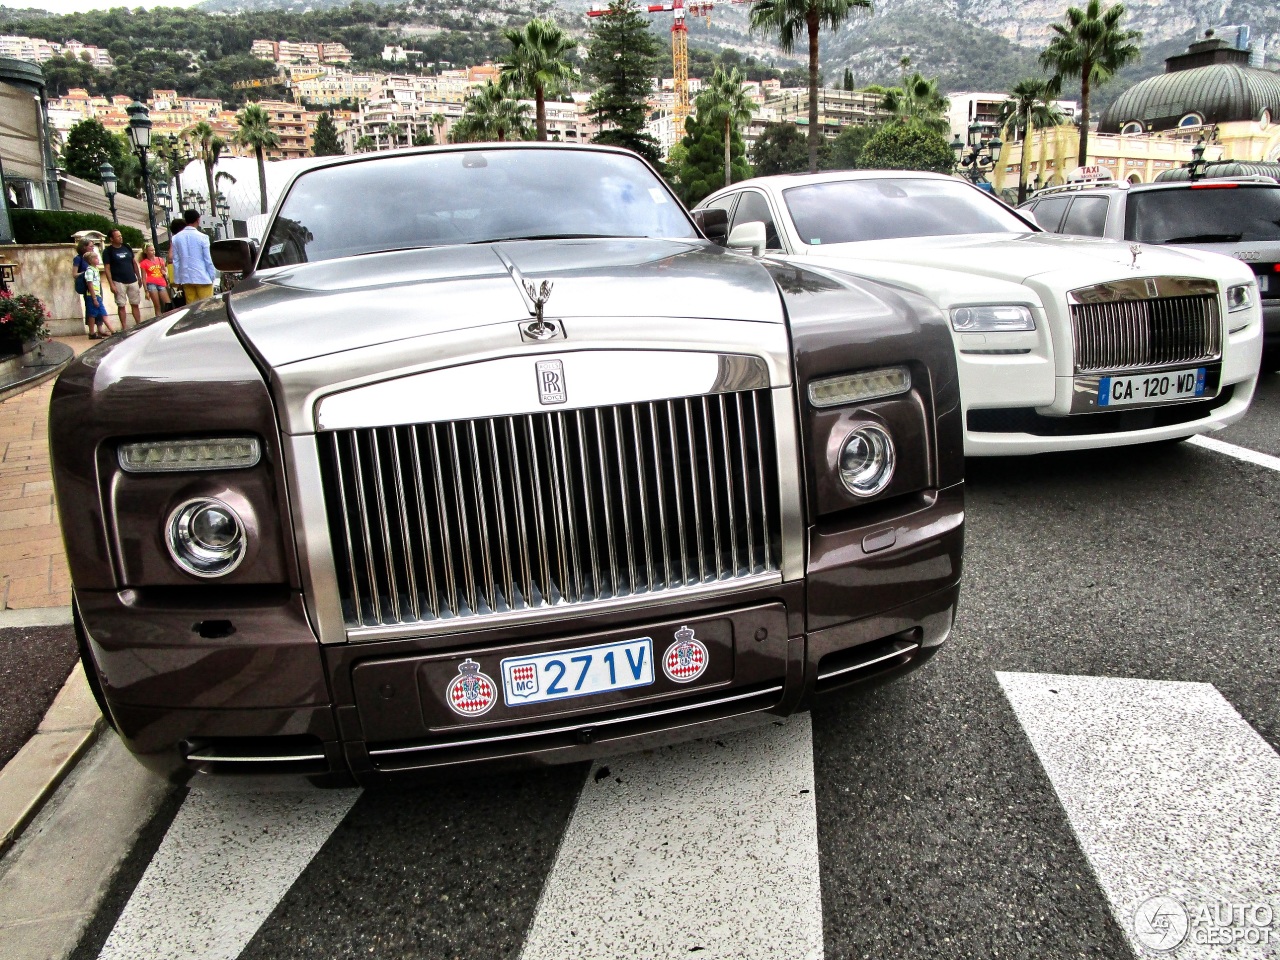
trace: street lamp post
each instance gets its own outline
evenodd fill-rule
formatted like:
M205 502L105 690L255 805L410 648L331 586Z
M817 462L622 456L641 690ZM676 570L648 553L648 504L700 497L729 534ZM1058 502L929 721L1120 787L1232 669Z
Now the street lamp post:
M226 238L229 234L229 228L230 208L228 200L220 192L217 196L215 207L218 218L222 224L222 230L221 237Z
M118 179L110 162L104 162L100 167L100 175L104 192L108 200L111 217L113 224L118 222L115 201L118 184Z
M147 107L136 99L126 110L129 116L128 127L128 136L132 145L140 158L150 228L154 247L158 249L159 244L155 221L154 203L148 165L148 151L151 145L152 124Z
M957 133L951 144L960 174L976 185L983 182L987 173L995 168L999 160L1003 145L1002 141L997 137L986 139L982 138L983 126L976 122L969 126L967 144L961 141Z
M1189 180L1195 181L1203 177L1204 173L1204 169L1208 162L1204 160L1205 145L1202 139L1192 149L1193 159L1186 166L1189 171Z

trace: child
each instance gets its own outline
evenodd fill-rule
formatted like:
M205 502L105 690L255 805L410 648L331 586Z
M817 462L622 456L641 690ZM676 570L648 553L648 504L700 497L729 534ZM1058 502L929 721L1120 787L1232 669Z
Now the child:
M102 290L100 276L101 259L96 249L90 247L85 256L88 265L84 273L86 289L85 299L86 303L86 322L94 331L89 334L90 339L104 339L110 335L105 306L102 297Z
M165 261L157 256L153 245L149 242L144 245L143 252L143 257L140 263L146 292L153 305L155 316L160 316L163 311L162 306L167 306L170 301L165 274Z

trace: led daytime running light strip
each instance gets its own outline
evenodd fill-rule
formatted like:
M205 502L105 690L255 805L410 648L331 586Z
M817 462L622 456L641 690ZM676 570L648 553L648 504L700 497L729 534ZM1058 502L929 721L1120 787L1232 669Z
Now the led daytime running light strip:
M870 371L866 371L811 381L808 386L809 401L814 407L823 408L845 405L889 397L908 392L911 387L910 371L904 367L891 367Z
M129 473L159 473L250 468L261 461L260 441L252 437L197 439L139 442L122 444L117 451L120 468Z

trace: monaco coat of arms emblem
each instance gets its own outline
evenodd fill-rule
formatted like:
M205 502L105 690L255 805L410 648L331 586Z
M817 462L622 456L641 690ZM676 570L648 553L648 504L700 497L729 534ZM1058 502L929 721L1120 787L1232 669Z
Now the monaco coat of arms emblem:
M481 671L479 663L468 658L459 665L459 675L453 678L446 690L446 701L453 711L465 717L476 717L484 714L490 710L496 701L496 686L493 680Z
M687 683L695 680L703 674L709 661L709 652L704 644L696 639L695 631L686 625L681 627L675 634L675 642L668 648L663 657L663 671L669 679L678 683Z

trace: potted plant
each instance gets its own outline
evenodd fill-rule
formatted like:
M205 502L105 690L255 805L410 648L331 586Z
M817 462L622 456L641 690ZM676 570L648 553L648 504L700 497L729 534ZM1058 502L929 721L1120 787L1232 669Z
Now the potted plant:
M31 349L49 337L45 321L52 315L40 298L32 294L13 294L6 290L0 290L0 354L19 354Z

